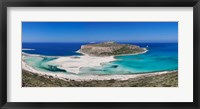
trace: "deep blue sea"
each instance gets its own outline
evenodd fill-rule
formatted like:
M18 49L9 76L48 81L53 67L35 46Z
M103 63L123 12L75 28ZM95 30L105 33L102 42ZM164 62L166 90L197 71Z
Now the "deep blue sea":
M123 74L138 73L157 72L161 71L178 70L178 43L128 43L131 44L138 45L141 47L147 47L148 51L149 52L143 53L145 54L134 55L116 56L116 61L105 64L101 67L89 68L84 68L82 74L86 73L105 74ZM82 55L80 54L75 52L80 49L81 45L86 44L88 43L23 43L22 45L23 49L34 49L32 50L22 50L23 52L31 54L36 54L48 56L63 56ZM57 58L47 57L45 58L27 58L26 61L34 67L39 70L49 71L54 72L63 72L68 73L60 69L56 68L56 66L48 66L44 63L47 63L52 60Z

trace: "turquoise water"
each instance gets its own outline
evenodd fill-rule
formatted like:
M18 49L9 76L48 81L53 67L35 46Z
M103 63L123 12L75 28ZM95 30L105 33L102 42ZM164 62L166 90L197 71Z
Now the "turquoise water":
M43 57L26 57L25 60L27 63L36 69L41 71L54 72L67 72L65 70L57 68L57 65L55 65L51 63L48 63L51 61L57 58Z
M178 44L176 43L132 43L130 44L135 44L140 46L143 47L147 47L148 45L148 52L144 53L145 54L133 55L118 56L114 57L118 60L108 63L107 63L100 67L86 68L82 68L81 71L80 75L85 74L124 74L141 73L154 72L165 71L178 70ZM22 51L31 54L37 54L51 56L62 56L81 55L76 53L76 52L80 47L83 43L75 43L71 44L67 43L58 44L56 43L51 44L51 43L46 44L46 43L35 44L31 43L27 44L28 43L24 44L23 43L23 48L36 49L34 50L26 50ZM47 57L28 57L30 58L25 58L25 61L32 66L38 70L44 71L55 72L53 73L59 72L68 73L68 72L62 69L57 68L57 65L51 63L52 59L53 60L57 58ZM58 50L56 49L59 48Z

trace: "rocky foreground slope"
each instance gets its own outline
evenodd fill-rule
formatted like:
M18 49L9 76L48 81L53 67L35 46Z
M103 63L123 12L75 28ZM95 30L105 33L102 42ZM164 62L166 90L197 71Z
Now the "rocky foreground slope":
M138 46L129 44L121 44L114 42L104 42L102 43L96 44L92 44L82 45L80 49L78 50L79 52L93 56L113 56L118 55L135 54L142 53L147 51L146 48L142 48Z
M144 76L137 78L133 78L126 80L113 80L115 79L109 80L100 80L82 81L77 81L71 80L67 81L52 77L53 76L43 76L26 71L22 70L22 87L178 87L178 72L176 71L169 73L151 76Z

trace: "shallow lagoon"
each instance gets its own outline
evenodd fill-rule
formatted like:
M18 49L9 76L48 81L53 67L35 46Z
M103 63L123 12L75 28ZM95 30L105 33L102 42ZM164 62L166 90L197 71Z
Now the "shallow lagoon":
M85 74L120 74L141 73L154 72L176 70L178 69L178 44L176 43L132 43L130 44L135 44L140 46L143 47L147 47L148 45L148 52L144 53L145 54L133 55L117 56L115 57L117 60L113 62L103 64L102 67L84 68L81 69L81 71L80 75ZM75 52L80 48L81 45L86 43L23 43L23 48L33 49L35 50L23 50L23 52L31 54L36 54L48 56L46 57L29 57L25 59L26 62L38 70L52 72L56 73L57 72L70 73L68 72L67 72L62 69L57 68L55 64L49 63L53 60L57 58L48 57L49 56L63 56L82 55Z

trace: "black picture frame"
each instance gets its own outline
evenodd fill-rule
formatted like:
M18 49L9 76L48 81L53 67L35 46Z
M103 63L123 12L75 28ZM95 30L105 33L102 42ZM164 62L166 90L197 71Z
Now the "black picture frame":
M41 108L56 108L54 109L63 108L71 108L75 109L82 108L118 108L147 109L151 108L166 109L199 109L200 107L200 93L199 95L200 87L199 63L200 35L200 0L0 0L0 31L1 35L0 40L0 89L1 87L0 94L0 99L1 97L0 105L2 109L9 109L14 108L18 109ZM42 102L44 103L36 102L27 103L21 102L7 102L7 7L193 7L193 33L194 33L193 37L194 41L193 48L194 59L193 60L194 64L193 69L194 69L193 74L194 76L193 81L194 87L193 91L194 91L193 95L194 99L193 102L128 102L124 103L120 102L108 102L110 103L102 102L91 102L93 103L85 102L86 103L80 102L76 102L68 103L62 102L56 103Z

